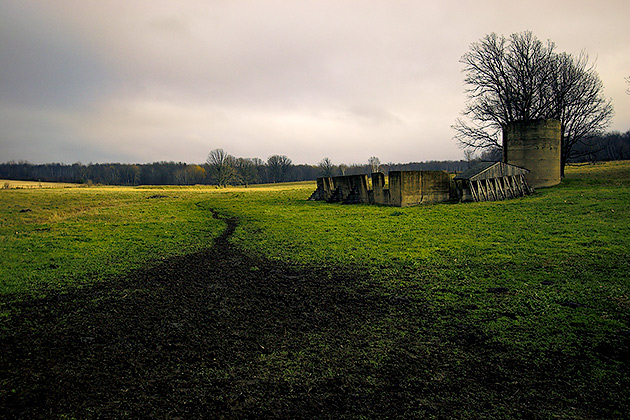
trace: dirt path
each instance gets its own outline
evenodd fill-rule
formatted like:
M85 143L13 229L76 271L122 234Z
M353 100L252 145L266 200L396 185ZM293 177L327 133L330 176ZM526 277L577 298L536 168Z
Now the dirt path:
M573 418L620 418L620 395L628 395L623 384L584 384L578 374L589 367L580 358L551 353L547 359L517 355L489 340L465 313L476 309L463 307L455 311L404 297L385 298L359 271L307 270L245 255L228 243L237 223L227 219L228 228L209 251L168 260L155 267L89 287L13 305L12 314L0 335L0 417L25 419L252 418L549 418L545 413L570 413Z
M247 257L228 243L237 223L229 219L227 229L210 251L169 260L152 269L137 271L124 278L47 298L19 303L19 316L9 320L9 335L0 337L1 410L5 418L58 418L61 414L82 418L244 418L253 416L288 417L321 412L324 403L329 411L344 401L322 401L319 396L302 393L296 396L279 381L272 383L257 380L253 367L261 357L274 351L299 352L301 343L309 333L325 329L338 329L340 334L378 314L380 304L361 294L352 294L344 287L354 281L342 273L329 279L315 273ZM276 401L269 406L269 397Z

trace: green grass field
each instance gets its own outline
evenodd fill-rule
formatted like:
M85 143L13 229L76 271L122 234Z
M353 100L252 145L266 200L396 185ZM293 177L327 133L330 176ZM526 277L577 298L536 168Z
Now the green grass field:
M6 303L111 279L138 268L159 264L160 260L209 248L226 226L211 211L240 221L230 242L248 254L320 272L350 271L358 281L348 286L393 303L386 315L356 327L351 335L363 345L343 347L333 330L312 331L298 359L278 351L258 359L258 375L295 386L310 383L312 375L355 376L354 365L395 371L397 360L415 361L425 370L417 383L406 377L400 394L432 388L442 390L452 405L462 407L455 417L464 418L492 411L491 418L515 418L530 394L545 394L546 405L540 405L539 418L624 418L629 408L630 278L630 162L613 162L605 164L570 166L561 186L538 190L534 195L503 202L428 205L410 208L331 204L307 201L315 183L218 189L209 187L119 188L112 187L0 189L0 291ZM481 369L480 375L495 375L504 388L471 389L456 380L458 374L475 376L473 369ZM348 384L366 383L378 390L379 377L353 378ZM4 318L15 315L2 307ZM213 376L230 375L226 372L212 372ZM484 397L494 405L484 408Z
M57 188L20 187L0 190L0 254L2 258L0 269L0 290L2 294L10 294L19 299L23 295L41 295L61 288L78 286L125 273L133 269L156 263L165 258L193 252L212 246L212 239L222 231L224 224L212 218L208 196L209 189L191 188L127 188L111 187L69 188L66 183Z

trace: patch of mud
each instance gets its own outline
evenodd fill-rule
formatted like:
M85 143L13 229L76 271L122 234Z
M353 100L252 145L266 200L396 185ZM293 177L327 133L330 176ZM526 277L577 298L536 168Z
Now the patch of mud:
M237 223L227 219L227 229L209 251L165 260L161 265L96 285L17 303L4 296L4 306L14 315L4 319L0 337L0 417L31 419L72 418L88 419L157 418L185 419L310 418L549 418L568 411L576 418L613 418L627 406L627 374L618 382L586 384L577 375L585 369L581 360L551 354L546 364L540 358L519 355L489 337L465 315L478 307L468 305L461 314L449 306L434 308L421 300L402 295L390 296L369 286L368 274L342 269L306 269L246 255L228 243ZM627 359L627 341L599 346L598 353L611 366ZM490 288L487 293L505 294L506 288Z
M235 228L235 220L229 220L227 230L210 251L168 260L152 269L136 271L127 277L45 298L12 304L18 316L7 321L8 332L0 338L1 408L4 418L55 418L63 414L82 418L213 418L241 418L256 415L254 396L290 394L282 383L259 383L248 366L258 363L260 357L279 351L298 354L307 335L334 329L343 334L374 318L380 311L380 303L366 294L348 291L354 279L341 272L331 276L250 257L233 248L227 240ZM298 404L290 408L278 406L275 413L267 407L266 417L290 413L299 417Z

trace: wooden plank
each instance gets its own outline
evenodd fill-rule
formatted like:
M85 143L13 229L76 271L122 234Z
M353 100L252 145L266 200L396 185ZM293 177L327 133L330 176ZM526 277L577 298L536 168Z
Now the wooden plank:
M517 196L517 191L515 187L512 176L509 176L505 178L506 186L506 190L509 194L509 198L516 198Z
M480 201L479 198L478 192L476 191L474 183L476 183L476 181L470 181L469 183L472 196L473 196L473 200L477 202Z
M519 182L520 180L517 178L519 177L512 177L512 182L515 193L517 196L522 197L524 194L524 192Z
M480 182L477 184L479 187L479 198L482 198L484 202L485 201L488 201L488 193L487 193L485 184L483 179L478 181Z
M525 195L528 191L526 182L524 178L524 176L519 176L519 187L522 195Z
M486 198L486 201L493 201L492 197L492 193L491 186L488 180L489 179L484 179L482 182L484 186L484 190Z
M507 197L503 188L503 181L504 177L500 177L502 178L497 178L496 181L498 189L498 193L499 193L502 200L506 199Z
M497 180L497 178L494 178L490 180L490 183L492 187L492 193L494 197L494 200L497 201L501 199L499 195Z
M489 200L490 201L496 201L496 195L495 186L492 178L486 181L487 185Z

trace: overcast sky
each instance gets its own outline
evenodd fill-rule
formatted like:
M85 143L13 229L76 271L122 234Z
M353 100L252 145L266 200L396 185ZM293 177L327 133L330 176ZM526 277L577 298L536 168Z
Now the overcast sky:
M592 59L617 112L610 130L630 130L630 99L624 77L630 76L630 0L469 1L465 0L177 0L0 0L0 162L23 159L32 162L102 162L147 163L157 161L204 162L209 151L218 147L237 157L266 157L284 153L296 163L317 164L324 156L336 163L365 163L370 156L378 156L383 163L463 158L451 127L465 105L461 58L471 44L491 32L506 35L530 29L538 39L555 41L558 50L576 54L584 49Z

